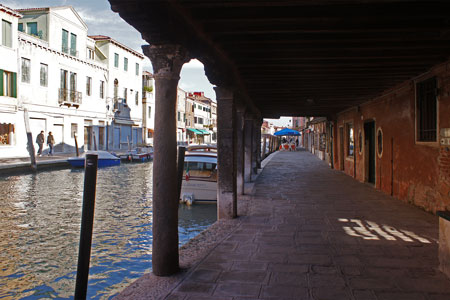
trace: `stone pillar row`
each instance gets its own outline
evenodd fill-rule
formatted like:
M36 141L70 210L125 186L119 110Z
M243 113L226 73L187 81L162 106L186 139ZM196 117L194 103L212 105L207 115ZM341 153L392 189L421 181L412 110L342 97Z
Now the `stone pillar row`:
M152 263L153 273L158 276L169 276L179 271L178 238L178 208L179 202L176 185L177 171L176 114L177 88L182 66L191 59L186 50L177 45L166 44L164 45L148 45L142 47L145 55L150 58L153 66L155 82L155 120L153 178L153 230ZM235 218L237 214L237 195L244 194L244 182L252 182L252 176L260 166L261 158L261 134L260 129L262 121L247 113L244 105L237 101L232 89L218 85L215 89L217 95L218 115L218 219Z

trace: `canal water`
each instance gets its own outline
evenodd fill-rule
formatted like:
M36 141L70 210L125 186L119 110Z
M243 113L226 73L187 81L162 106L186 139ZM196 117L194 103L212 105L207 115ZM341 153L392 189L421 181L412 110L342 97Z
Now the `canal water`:
M83 170L56 170L37 174L0 177L0 299L72 299L75 283L81 215L84 174ZM133 281L151 270L152 250L152 162L141 164L127 164L98 170L94 228L88 292L87 299L110 299ZM216 205L195 205L190 209L185 206L179 206L179 234L180 246L216 221Z

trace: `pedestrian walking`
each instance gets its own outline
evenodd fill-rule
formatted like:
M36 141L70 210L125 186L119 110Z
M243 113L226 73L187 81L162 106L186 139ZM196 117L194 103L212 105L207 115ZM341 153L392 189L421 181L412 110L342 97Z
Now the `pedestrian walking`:
M41 131L40 134L37 135L36 139L36 143L37 143L39 147L38 150L37 155L40 156L42 155L43 146L45 139L44 135L44 131Z
M49 148L49 154L47 155L52 156L53 154L53 146L55 142L54 137L52 134L51 130L48 134L47 139L47 144Z

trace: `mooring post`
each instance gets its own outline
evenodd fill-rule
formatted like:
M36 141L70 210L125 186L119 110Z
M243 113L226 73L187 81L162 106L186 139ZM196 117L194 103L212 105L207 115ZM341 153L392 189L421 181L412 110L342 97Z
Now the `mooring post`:
M24 112L24 118L25 126L27 137L27 149L29 153L30 157L31 164L31 168L33 171L37 171L37 165L36 161L35 152L32 136L32 135L29 123L28 111L25 107Z
M177 172L177 179L178 201L180 200L182 184L182 180L184 167L184 162L186 147L180 147L182 146L178 147L178 153Z
M75 143L76 153L77 158L79 155L79 151L77 139L77 135L75 131L74 136Z
M81 224L81 229L79 247L78 261L75 292L74 299L77 300L82 300L86 299L88 280L90 259L92 238L94 214L96 186L98 154L87 154L85 161L85 173L83 197L82 215Z

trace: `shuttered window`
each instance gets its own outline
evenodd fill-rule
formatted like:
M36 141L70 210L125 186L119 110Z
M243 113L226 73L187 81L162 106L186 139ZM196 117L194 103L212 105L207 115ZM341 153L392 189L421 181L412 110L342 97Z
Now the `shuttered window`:
M10 72L3 70L0 69L0 96L7 96L17 98L17 73L13 72Z
M3 20L2 21L2 45L8 47L12 47L12 27L10 22Z
M68 33L69 35L68 31L63 29L62 32L62 52L67 53L68 55L69 50L68 41L69 37L68 39Z
M423 81L416 84L416 113L417 135L417 141L428 142L435 142L437 138L437 82L435 77Z
M22 58L21 63L21 81L26 83L30 83L30 60L25 58Z

